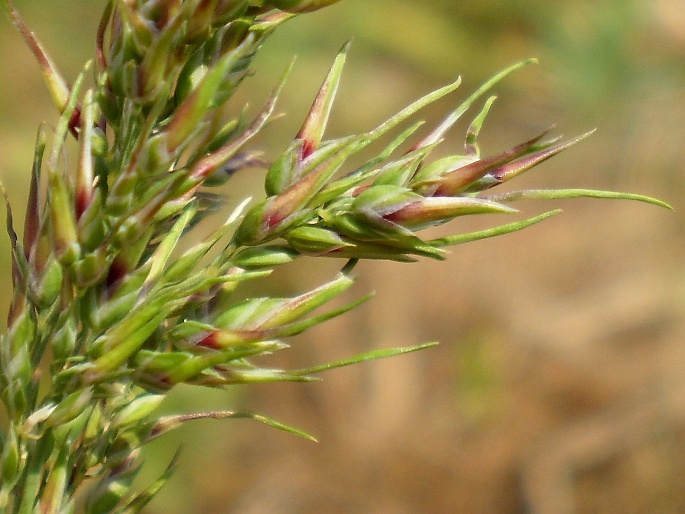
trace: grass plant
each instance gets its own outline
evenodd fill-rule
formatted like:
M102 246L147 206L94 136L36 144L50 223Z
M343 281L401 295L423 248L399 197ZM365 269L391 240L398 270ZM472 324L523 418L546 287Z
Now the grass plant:
M21 238L17 231L6 191L7 229L11 246L13 290L7 330L0 338L0 397L8 419L0 434L0 511L10 513L137 513L153 498L173 471L175 456L158 480L142 489L131 487L140 469L140 447L190 421L208 418L249 418L307 438L312 436L260 414L234 411L181 413L161 417L156 409L178 383L220 389L235 384L284 381L309 382L328 369L423 349L434 343L375 351L301 370L270 368L268 356L288 346L285 340L360 305L368 296L341 306L335 300L355 283L353 270L360 259L383 259L410 263L420 257L445 260L448 247L523 229L558 213L557 209L474 232L430 239L421 236L421 231L466 215L515 214L514 202L525 199L618 198L669 206L646 196L583 189L515 190L499 187L588 136L562 140L543 133L498 154L483 156L477 138L495 98L489 94L499 81L534 61L519 62L498 73L462 101L438 126L428 130L415 117L422 109L459 89L459 79L423 96L381 124L362 133L327 140L326 129L350 44L338 53L299 131L271 163L262 161L258 133L275 118L277 101L292 65L285 63L283 77L256 116L226 104L250 73L250 65L266 37L292 17L333 4L337 0L111 0L106 3L97 34L95 57L72 82L64 77L9 0L0 3L35 55L60 117L56 128L39 127L29 179L31 184ZM246 297L243 284L267 280L275 268L294 261L314 258L338 259L341 271L327 282L291 297ZM194 226L225 202L215 189L248 166L265 168L264 198L245 198L209 238L191 247L183 243ZM435 159L433 153L453 126L471 109L475 110L460 154ZM360 165L349 162L369 147L377 151ZM64 158L71 147L77 159Z

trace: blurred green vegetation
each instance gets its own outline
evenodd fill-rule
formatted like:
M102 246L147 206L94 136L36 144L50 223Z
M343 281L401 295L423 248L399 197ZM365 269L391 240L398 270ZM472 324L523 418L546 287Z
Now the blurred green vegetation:
M365 130L419 95L463 74L462 96L497 70L519 59L536 56L541 64L518 73L496 88L500 98L484 128L482 146L486 155L518 142L555 123L569 136L597 127L596 135L526 179L534 183L640 190L682 207L685 117L685 18L680 0L580 0L557 3L540 0L431 0L345 0L335 6L292 20L268 41L256 63L255 72L230 105L239 110L244 101L258 107L294 54L299 58L279 106L287 116L272 126L259 144L271 156L284 147L295 132L337 49L351 37L354 42L330 130L335 134ZM22 219L36 126L43 121L53 124L57 118L32 57L6 19L0 20L0 177L7 188L17 219ZM181 462L181 474L148 512L237 512L231 501L249 482L249 451L225 449L234 441L232 423L209 422L181 434L189 457ZM13 1L68 78L73 79L83 63L93 55L95 31L103 0L17 0ZM454 383L464 391L468 410L477 418L485 411L473 402L485 397L487 402L501 386L472 334L455 366L468 367ZM197 400L194 391L182 390L175 395L175 407L191 409L201 401L203 407L234 408L242 395L213 393L208 400ZM245 476L218 477L211 469L222 459L234 459L245 466ZM152 469L162 467L175 440L149 450ZM9 244L0 244L0 269L5 291L9 292ZM238 177L232 187L259 188L261 176L252 171L248 177ZM426 114L435 121L451 106L443 103ZM267 429L256 427L251 441L254 445ZM0 296L0 309L5 312L9 296ZM213 503L223 496L229 498L225 504ZM271 445L285 444L279 435ZM455 144L461 144L461 134L454 134ZM298 424L296 414L286 421ZM675 233L683 234L681 221Z

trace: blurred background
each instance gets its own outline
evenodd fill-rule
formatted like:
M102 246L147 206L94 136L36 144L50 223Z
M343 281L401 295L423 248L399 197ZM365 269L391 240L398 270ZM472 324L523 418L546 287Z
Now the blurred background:
M685 12L681 0L579 0L557 3L539 0L346 0L340 4L290 21L268 41L234 105L259 106L294 54L299 58L279 106L288 116L271 126L256 145L275 156L295 133L338 48L351 37L353 44L330 130L331 136L367 130L417 97L462 75L465 83L453 96L422 113L434 124L484 79L517 60L533 56L541 62L517 73L495 88L499 97L481 134L481 149L486 156L512 146L555 124L556 132L571 136L598 128L589 139L519 179L514 187L585 187L637 192L658 197L674 205L675 213L638 203L591 200L520 204L524 217L562 206L563 214L520 233L454 248L447 262L365 263L358 268L357 295L376 289L376 298L356 311L296 339L277 364L299 366L333 360L374 348L441 341L437 348L389 360L333 371L316 384L265 385L217 392L178 388L166 409L249 408L312 432L320 441L317 445L249 421L202 421L146 448L146 481L158 474L179 444L184 445L178 472L146 513L334 514L505 513L685 513L685 291L683 169L685 162ZM34 61L6 19L0 20L0 177L10 193L16 217L22 217L37 123L57 120ZM95 28L104 1L14 0L16 5L70 80L93 54ZM282 273L278 291L295 293L332 277L340 262L308 263ZM255 169L235 178L226 189L228 204L261 187L262 173ZM0 244L4 312L10 295L9 243ZM439 233L471 230L501 222L502 218L456 221ZM461 124L446 143L443 152L460 150L465 126Z

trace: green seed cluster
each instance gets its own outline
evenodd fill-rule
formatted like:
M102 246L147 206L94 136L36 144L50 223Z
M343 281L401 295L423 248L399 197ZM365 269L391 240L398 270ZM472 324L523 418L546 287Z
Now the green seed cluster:
M438 127L410 144L422 123L405 124L418 111L455 90L459 81L427 94L369 132L327 141L324 136L348 49L346 44L335 60L301 128L287 149L266 166L265 198L250 206L246 199L208 239L182 253L184 235L221 200L208 188L225 181L240 168L261 163L249 146L271 117L288 72L253 120L241 112L227 122L223 106L240 85L264 39L291 16L328 6L335 1L169 0L111 0L104 11L97 36L97 56L70 86L8 0L1 4L35 53L60 116L49 151L45 128L38 131L23 238L17 237L9 203L7 220L13 259L13 294L6 333L0 339L0 397L9 417L8 429L0 439L0 511L9 513L74 512L78 493L88 513L140 511L166 481L173 465L150 487L133 493L130 487L140 468L139 451L144 443L192 419L248 417L300 435L310 436L257 414L229 412L194 413L160 418L155 409L177 383L219 387L240 383L314 380L313 374L336 367L421 349L428 345L379 351L311 368L287 371L258 366L252 358L288 347L284 339L350 310L368 298L319 312L353 285L351 270L359 259L413 260L418 256L444 259L446 246L511 232L541 221L556 211L478 232L425 241L417 232L464 215L517 212L507 204L523 198L611 197L661 203L642 196L584 190L518 191L492 196L491 190L579 141L543 141L545 133L492 157L482 158L476 139L495 97L487 98L470 125L462 154L431 160L431 154L458 119L502 78L528 63L518 63L493 77L462 103ZM274 268L307 255L342 259L341 273L321 286L292 297L238 297L235 292L243 283L268 276ZM347 167L349 158L394 131L390 141L372 158L354 170ZM72 170L61 157L73 138L79 153ZM94 86L85 87L92 72Z

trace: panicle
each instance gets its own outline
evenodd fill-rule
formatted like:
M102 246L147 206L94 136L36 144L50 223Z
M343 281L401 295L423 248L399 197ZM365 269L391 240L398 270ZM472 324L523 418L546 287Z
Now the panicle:
M85 512L139 512L169 478L176 458L152 485L141 490L131 487L140 469L140 446L192 419L247 418L311 439L307 434L260 415L225 411L159 418L156 410L168 391L180 383L218 388L241 383L315 380L314 374L333 368L422 349L433 344L374 351L343 360L297 370L273 369L254 359L288 348L287 339L358 306L369 298L346 299L355 281L351 273L358 259L383 259L410 262L421 256L444 260L447 246L519 230L552 216L556 211L477 232L426 240L419 231L468 215L516 213L508 204L520 199L556 199L578 197L626 198L666 205L644 196L579 189L506 191L494 196L490 191L580 141L585 135L567 141L545 140L547 132L490 157L482 157L477 137L495 98L489 96L467 130L462 153L434 159L432 154L463 114L503 78L532 61L519 62L490 78L433 129L412 143L423 124L408 119L458 88L460 79L423 96L368 132L332 139L324 137L350 44L343 44L293 141L269 162L267 152L249 147L272 119L292 63L252 120L242 108L226 122L222 108L249 74L250 65L264 40L281 24L296 15L335 4L338 0L116 0L107 3L97 33L94 81L86 87L89 63L70 86L9 0L0 0L36 57L60 116L47 160L47 130L40 128L36 143L22 240L16 233L10 203L4 190L11 250L13 289L6 333L0 336L0 398L8 414L9 430L0 440L0 512L74 512L75 498L85 484L93 484L85 498ZM243 293L245 284L266 277L304 255L345 259L340 274L318 286L292 295L256 297ZM247 167L267 168L263 200L244 199L211 235L188 247L186 235L205 217L217 211L224 197L209 190ZM350 169L349 160L396 129L398 133L372 157ZM66 145L76 138L77 162L70 171Z

